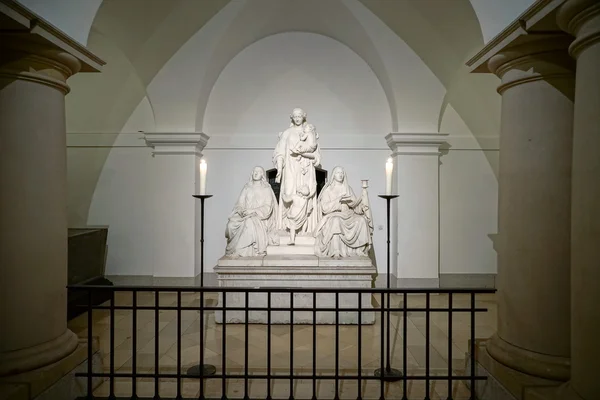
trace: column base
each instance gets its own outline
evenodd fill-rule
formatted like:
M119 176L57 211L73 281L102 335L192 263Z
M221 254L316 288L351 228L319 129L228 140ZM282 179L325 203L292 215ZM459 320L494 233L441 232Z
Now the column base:
M590 399L585 399L578 393L575 390L572 386L570 382L567 382L567 383L559 388L558 392L557 399L564 400L588 400Z
M22 373L54 363L66 357L76 349L78 344L78 337L71 331L67 329L62 335L50 341L32 347L4 353L0 353L0 376L11 375Z
M562 357L547 355L534 352L512 345L501 338L496 334L490 338L487 344L487 350L491 356L500 363L510 368L523 373L549 380L567 382L570 377L570 359Z
M545 379L527 374L509 367L493 358L489 352L489 347L491 339L485 340L478 340L476 346L476 374L489 377L486 381L477 381L476 386L477 398L481 400L536 400L540 399L551 400L550 398L532 396L537 388L556 391L563 382Z
M0 378L0 400L43 400L72 399L87 396L87 383L86 378L74 376L76 373L87 372L88 365L87 352L88 344L86 340L80 340L75 351L58 361L40 368L23 373ZM93 343L92 371L100 374L103 370L102 356L99 350L98 341L94 338ZM103 383L104 378L93 378L91 387L95 390Z
M569 382L559 387L545 388L544 387L527 389L524 394L524 400L588 400L590 399L585 399L574 390L570 382Z

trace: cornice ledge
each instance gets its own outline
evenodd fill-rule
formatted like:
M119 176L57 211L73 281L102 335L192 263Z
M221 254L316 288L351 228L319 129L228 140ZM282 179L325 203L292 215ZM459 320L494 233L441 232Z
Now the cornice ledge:
M445 133L400 133L395 132L387 134L385 138L388 145L392 151L392 155L439 155L441 146L447 144L446 139L449 135Z
M144 139L147 146L153 148L153 155L187 155L191 154L201 156L203 150L207 144L210 137L204 133L198 132L178 132L174 133L164 132L152 132L150 133L144 133Z
M466 63L471 72L480 73L490 73L488 66L489 59L509 46L524 43L539 38L540 34L530 30L535 24L539 20L538 15L543 14L547 15L560 7L566 0L538 0L533 4L502 31L490 41L478 52L470 59ZM545 32L541 34L550 36L554 34L560 34L561 30L554 32Z
M14 0L0 0L0 13L24 28L15 32L6 33L0 32L1 36L6 37L2 40L10 41L9 36L18 37L22 37L25 35L33 35L40 43L53 46L65 52L78 59L82 65L81 72L99 72L106 63L84 46L53 25L36 14L26 7Z

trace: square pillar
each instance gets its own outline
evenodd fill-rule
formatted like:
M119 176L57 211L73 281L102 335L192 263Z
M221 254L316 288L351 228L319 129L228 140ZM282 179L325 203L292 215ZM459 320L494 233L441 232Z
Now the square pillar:
M153 148L154 160L152 170L154 177L154 194L151 199L140 199L140 201L152 201L155 218L153 225L158 227L155 232L153 276L158 277L195 277L199 271L199 239L200 213L198 201L191 196L199 191L199 161L202 156L202 151L210 138L205 133L145 133L146 144Z
M392 202L392 232L396 237L392 239L394 247L392 251L392 271L399 280L399 286L418 287L439 287L439 182L440 146L445 143L446 134L436 134L391 133L386 136L386 141L392 152L394 164L393 192L400 196Z

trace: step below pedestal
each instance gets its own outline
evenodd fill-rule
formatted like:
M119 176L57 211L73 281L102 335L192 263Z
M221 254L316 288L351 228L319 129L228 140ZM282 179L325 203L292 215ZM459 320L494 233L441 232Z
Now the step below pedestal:
M280 231L278 233L280 241L280 246L267 246L267 255L272 256L283 255L288 256L299 255L315 255L314 246L315 248L315 238L311 235L298 235L296 236L294 245L288 245L290 238L289 233Z
M300 244L292 245L287 245L282 243L278 246L267 246L267 255L271 256L272 255L315 255L314 245L298 245Z
M302 246L314 246L315 242L315 238L312 234L308 235L307 233L303 235L297 235L295 239L295 245ZM280 246L287 246L290 240L290 236L289 233L285 233L279 232L278 234L280 241Z

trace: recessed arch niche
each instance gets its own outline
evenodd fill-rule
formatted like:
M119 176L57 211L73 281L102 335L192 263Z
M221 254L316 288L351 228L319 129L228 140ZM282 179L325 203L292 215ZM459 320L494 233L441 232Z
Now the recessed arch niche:
M231 136L242 135L260 136L269 135L276 139L276 135L288 121L284 120L294 107L303 107L308 114L309 122L314 122L321 136L321 142L327 145L334 145L328 138L339 136L373 135L379 139L392 128L392 117L386 95L376 75L364 60L344 44L323 35L303 32L287 32L269 36L250 45L237 54L222 71L211 92L206 109L202 130L212 137L223 135Z

